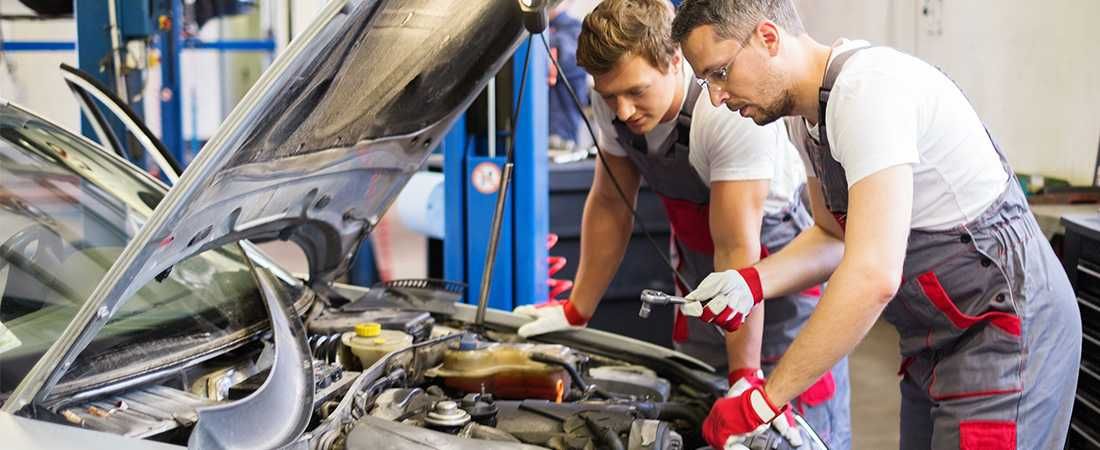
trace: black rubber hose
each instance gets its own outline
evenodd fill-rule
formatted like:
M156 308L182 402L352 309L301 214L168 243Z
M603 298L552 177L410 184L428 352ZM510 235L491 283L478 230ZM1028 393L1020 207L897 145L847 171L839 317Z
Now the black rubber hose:
M583 391L588 390L588 384L574 367L570 364L562 360L546 354L538 353L531 353L530 359L537 362L563 367L569 374L574 384Z
M678 419L686 420L694 424L701 424L705 418L705 412L698 410L687 405L670 402L654 403L657 412L656 419L664 421L672 421Z
M529 358L535 361L562 367L567 371L575 385L583 392L587 391L590 385L572 365L558 358L548 355L540 353L533 353ZM624 398L623 396L608 392L596 385L594 392L602 397L607 399Z
M594 438L599 440L603 444L598 448L607 448L613 450L625 450L625 447L617 432L609 427L601 425L593 420L588 414L582 413L578 415L586 424L593 433Z

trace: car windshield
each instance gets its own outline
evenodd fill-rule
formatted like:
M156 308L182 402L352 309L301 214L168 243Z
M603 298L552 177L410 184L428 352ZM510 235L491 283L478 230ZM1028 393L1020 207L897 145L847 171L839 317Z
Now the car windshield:
M12 391L46 350L62 334L71 319L164 195L162 188L124 162L106 155L102 150L48 122L10 105L0 106L0 312L0 394ZM79 357L61 382L79 379L106 382L120 375L148 369L224 338L246 334L268 318L247 262L235 244L187 259L148 284L126 302Z

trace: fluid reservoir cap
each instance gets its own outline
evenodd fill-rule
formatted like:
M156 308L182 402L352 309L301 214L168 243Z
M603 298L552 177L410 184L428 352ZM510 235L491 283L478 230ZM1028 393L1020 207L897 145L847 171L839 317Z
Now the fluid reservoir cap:
M462 335L460 339L459 350L462 351L476 350L480 347L478 342L477 335L467 332Z
M368 322L366 323L360 323L355 325L355 332L357 336L362 337L375 337L380 335L382 329L381 324L373 322Z

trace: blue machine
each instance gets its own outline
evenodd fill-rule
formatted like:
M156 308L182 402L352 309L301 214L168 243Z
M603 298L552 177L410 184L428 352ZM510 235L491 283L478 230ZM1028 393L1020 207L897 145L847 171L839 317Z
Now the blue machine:
M548 121L546 72L548 62L545 53L534 47L531 52L524 96L514 128L515 169L513 182L506 198L506 208L489 299L489 307L507 310L519 305L545 301L548 297L547 280L548 187L547 152ZM470 286L465 302L476 303L489 241L491 219L497 196L491 179L502 171L505 160L503 155L489 156L486 138L468 133L466 119L459 119L441 145L444 156L446 235L444 242L444 275L447 279L464 281ZM512 86L518 87L523 79L523 58L527 51L525 42L517 51L512 64ZM508 137L499 133L494 137L502 142Z

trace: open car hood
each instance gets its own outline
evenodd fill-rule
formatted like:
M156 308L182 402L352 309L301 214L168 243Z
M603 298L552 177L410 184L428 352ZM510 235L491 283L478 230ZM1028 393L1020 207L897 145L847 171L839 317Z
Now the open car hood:
M3 406L4 411L15 412L45 396L79 353L132 294L177 263L200 252L242 239L283 238L298 242L309 260L311 285L326 284L345 271L358 246L456 119L506 62L525 34L516 0L333 0L258 80L195 159L101 281L61 337L39 361Z

